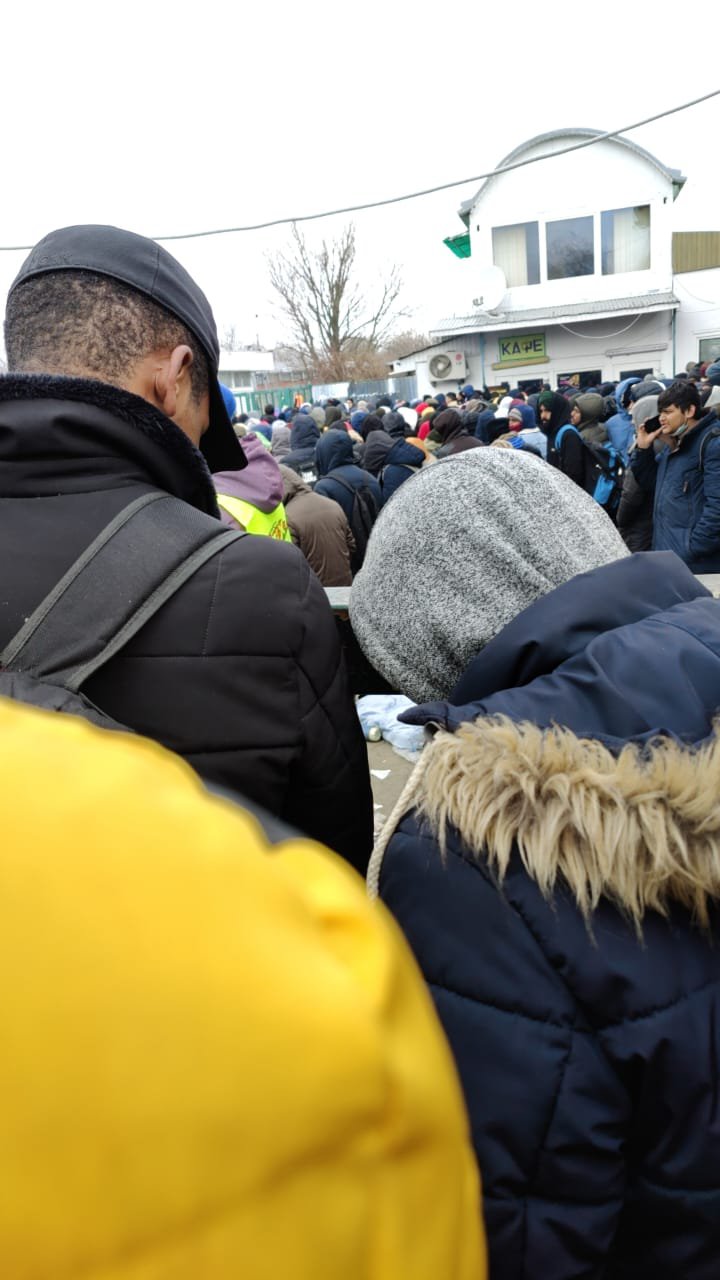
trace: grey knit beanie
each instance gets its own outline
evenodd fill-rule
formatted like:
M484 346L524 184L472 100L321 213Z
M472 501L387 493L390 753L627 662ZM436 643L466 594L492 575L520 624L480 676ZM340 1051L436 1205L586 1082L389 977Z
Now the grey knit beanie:
M398 489L381 512L371 534L362 569L353 581L350 602L351 624L365 655L393 688L420 702L447 696L470 660L525 607L576 575L630 554L620 536L600 506L568 477L536 457L516 450L475 449L461 453L422 470Z

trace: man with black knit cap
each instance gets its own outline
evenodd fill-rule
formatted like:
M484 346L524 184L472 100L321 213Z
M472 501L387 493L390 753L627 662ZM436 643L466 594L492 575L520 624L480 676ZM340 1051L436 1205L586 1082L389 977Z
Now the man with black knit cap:
M213 522L219 515L210 472L243 468L246 461L231 426L217 380L219 349L213 313L205 296L181 265L154 241L110 226L75 226L51 232L32 250L11 287L4 324L9 374L0 379L0 517L3 534L0 650L108 522L141 495L161 491L179 498ZM371 845L372 807L364 745L346 681L334 622L320 585L295 547L249 536L232 543L196 572L119 653L86 682L82 691L107 715L183 755L207 781L238 793L336 850L363 869Z

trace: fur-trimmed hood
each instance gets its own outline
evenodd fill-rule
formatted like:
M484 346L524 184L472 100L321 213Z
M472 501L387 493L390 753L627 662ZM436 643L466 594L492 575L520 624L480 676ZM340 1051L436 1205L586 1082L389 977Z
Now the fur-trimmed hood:
M547 729L498 717L462 725L454 734L440 730L426 748L375 851L367 881L376 894L383 854L395 825L404 812L414 808L419 821L429 825L445 855L449 829L454 829L469 852L486 860L501 882L516 848L527 872L549 898L562 881L587 917L606 896L639 925L648 908L664 913L672 901L687 907L705 925L709 900L720 897L720 720L705 743L696 749L667 738L644 747L629 742L617 756L598 740L581 738L566 728Z
M516 849L528 874L548 897L564 881L584 915L590 915L602 897L612 900L639 925L646 910L664 911L675 901L706 923L709 900L720 896L720 607L680 561L667 553L646 553L612 564L572 580L524 611L471 663L449 702L415 707L400 718L435 730L388 826L372 862L371 881L377 885L383 853L396 822L411 809L431 830L444 851L451 829L473 856L484 858L501 879Z

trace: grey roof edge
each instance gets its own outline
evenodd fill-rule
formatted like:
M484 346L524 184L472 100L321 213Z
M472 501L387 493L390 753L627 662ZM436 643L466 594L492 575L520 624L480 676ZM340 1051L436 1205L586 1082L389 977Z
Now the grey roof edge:
M680 300L670 291L635 298L599 300L593 303L579 303L543 308L531 308L494 316L484 313L474 315L449 317L430 330L430 335L435 337L434 346L456 334L517 328L522 325L533 327L544 324L557 324L566 319L582 322L580 316L591 321L631 313L635 311L650 313L657 310L674 309L680 306ZM615 307L608 305L614 301Z
M540 144L562 138L604 138L605 131L581 127L567 127L537 135L517 146L500 161L495 169L501 169L521 158L524 152ZM668 167L652 154L630 139L619 134L606 140L626 147L653 165L672 183L683 185L687 179L680 170ZM493 178L502 175L494 174L484 180L473 196L461 203L458 212L461 219L466 225L470 211L481 193Z

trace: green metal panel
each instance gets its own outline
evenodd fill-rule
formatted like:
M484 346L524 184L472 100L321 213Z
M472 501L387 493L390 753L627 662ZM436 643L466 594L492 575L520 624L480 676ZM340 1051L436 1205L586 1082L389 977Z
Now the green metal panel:
M471 246L469 233L444 238L443 242L458 258L467 258L471 256Z
M236 394L240 412L254 415L262 412L266 404L272 403L276 408L293 407L296 395L300 397L301 403L312 401L312 388L310 384L306 384L248 392L240 392Z

